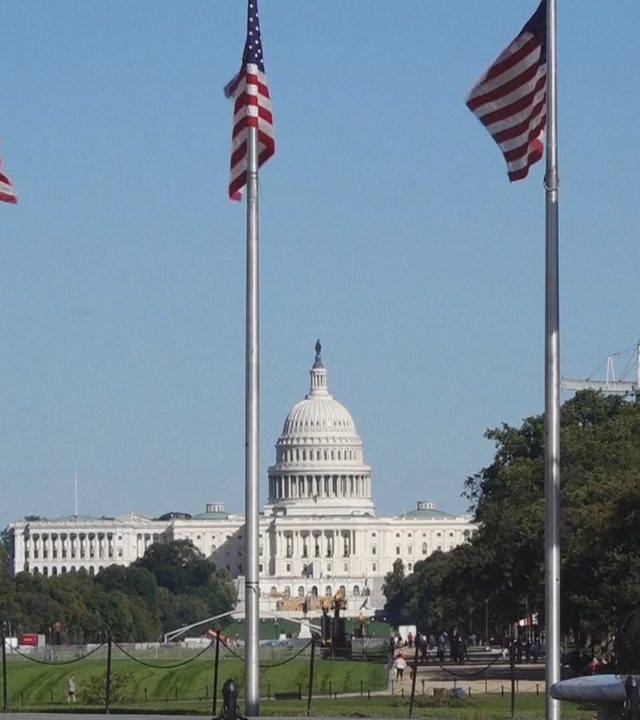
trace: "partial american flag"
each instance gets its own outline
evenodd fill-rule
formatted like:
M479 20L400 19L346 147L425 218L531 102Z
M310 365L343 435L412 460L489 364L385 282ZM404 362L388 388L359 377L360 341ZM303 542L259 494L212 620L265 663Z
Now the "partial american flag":
M505 49L473 88L467 99L467 105L486 127L503 152L507 165L509 179L513 181L525 178L531 165L541 159L543 152L544 133L546 122L546 0L542 0L536 11L510 45Z
M10 203L17 204L17 196L8 177L4 174L0 167L0 201Z
M266 81L258 13L257 0L248 0L247 34L240 71L224 88L226 97L234 98L234 106L229 187L229 197L233 200L241 200L241 191L247 180L248 127L256 127L258 140L258 168L275 153L275 145L270 97Z

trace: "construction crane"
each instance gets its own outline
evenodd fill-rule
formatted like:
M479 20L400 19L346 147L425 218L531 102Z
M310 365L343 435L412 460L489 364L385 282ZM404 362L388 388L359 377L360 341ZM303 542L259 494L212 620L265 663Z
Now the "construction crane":
M579 379L561 378L560 390L578 391L591 389L610 394L621 394L625 396L633 395L636 401L640 401L640 340L635 346L635 381L629 381L624 379L632 364L631 360L623 372L620 379L616 379L614 365L614 358L628 351L622 351L608 356L606 360L607 372L606 380L595 380L590 377L586 379Z

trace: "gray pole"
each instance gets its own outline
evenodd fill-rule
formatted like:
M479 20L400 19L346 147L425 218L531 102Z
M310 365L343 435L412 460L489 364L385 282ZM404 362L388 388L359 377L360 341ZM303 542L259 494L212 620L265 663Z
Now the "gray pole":
M558 257L558 181L557 99L556 12L556 0L547 0L547 120L545 188L546 192L545 235L545 454L544 462L545 486L545 670L546 695L545 714L546 720L560 720L560 703L550 696L550 686L560 680L560 414L559 391L559 280Z
M259 716L259 586L258 563L259 499L259 304L258 237L258 150L257 128L249 126L248 130L246 199L247 207L246 325L246 377L245 400L245 512L246 518L245 635L246 658L245 672L245 715L250 716Z

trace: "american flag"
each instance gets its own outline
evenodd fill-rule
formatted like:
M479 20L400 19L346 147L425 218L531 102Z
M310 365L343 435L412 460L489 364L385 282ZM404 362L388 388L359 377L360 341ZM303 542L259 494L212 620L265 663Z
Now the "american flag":
M542 0L536 11L510 45L505 49L473 88L467 99L467 105L485 126L501 149L507 163L508 175L511 181L520 180L527 176L531 165L541 159L543 152L544 131L546 124L546 0Z
M17 204L17 196L8 177L0 170L0 201L10 203Z
M240 71L224 88L226 97L234 98L234 106L229 187L229 197L233 200L241 200L241 190L246 184L247 174L248 127L257 127L258 149L258 167L262 166L275 152L275 145L270 97L266 81L258 13L257 0L248 0L247 34Z

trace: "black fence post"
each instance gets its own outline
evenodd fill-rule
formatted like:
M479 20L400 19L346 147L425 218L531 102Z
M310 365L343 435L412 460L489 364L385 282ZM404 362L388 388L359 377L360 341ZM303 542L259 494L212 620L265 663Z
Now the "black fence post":
M515 639L512 635L510 651L510 662L511 684L511 720L514 720L515 716L515 704L516 690L515 683L516 685L515 676L515 663L516 655L515 657L516 646Z
M8 713L8 696L7 673L6 643L4 620L2 621L0 634L1 638L2 648L1 652L2 656L2 668L3 690L3 712Z
M416 684L419 655L420 648L418 642L415 645L415 653L413 666L412 673L412 680L410 702L409 712L409 716L411 719L413 712Z
M307 704L307 717L310 716L313 693L314 668L315 650L315 637L312 637L311 644L311 651L309 671L308 695Z
M220 641L220 631L217 629L216 634L215 656L214 663L213 688L212 705L212 717L216 718L217 704L218 681L219 663Z
M107 664L106 677L105 700L105 714L109 714L111 702L111 691L112 657L112 639L111 632L109 629L107 637Z

